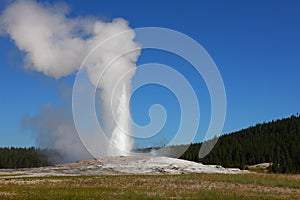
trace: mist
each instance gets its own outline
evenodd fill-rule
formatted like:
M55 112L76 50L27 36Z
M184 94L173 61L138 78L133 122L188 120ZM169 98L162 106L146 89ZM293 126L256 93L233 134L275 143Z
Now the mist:
M53 162L56 163L66 163L84 159L91 159L92 157L85 148L82 144L76 132L76 128L72 119L72 115L71 111L65 107L49 105L46 105L41 108L39 113L35 116L25 115L22 120L22 128L30 130L35 136L38 147L41 148L53 149L57 151L60 155L53 157L48 158Z

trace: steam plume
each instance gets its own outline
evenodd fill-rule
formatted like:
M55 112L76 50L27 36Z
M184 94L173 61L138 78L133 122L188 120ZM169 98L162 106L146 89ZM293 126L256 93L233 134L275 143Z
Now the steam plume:
M57 150L59 152L59 156L53 155L48 155L50 160L55 163L66 163L71 162L76 160L87 159L92 158L81 143L79 138L76 133L76 129L73 121L72 120L72 114L69 108L65 107L56 106L50 105L46 105L41 108L40 113L35 116L25 115L22 121L22 127L34 131L38 145L44 148Z
M51 5L47 3L39 3L34 1L28 0L23 1L19 0L12 3L3 11L0 20L1 33L7 34L21 51L25 52L25 68L37 71L57 79L75 73L79 68L86 55L97 45L113 35L126 31L126 33L105 43L95 50L85 64L91 82L101 90L101 105L103 122L105 130L114 141L120 145L122 149L128 151L132 147L132 142L129 137L124 135L124 131L131 132L129 105L129 95L131 87L131 79L135 72L135 63L139 55L138 51L127 53L129 51L139 47L133 40L135 36L134 32L129 26L127 21L123 19L114 19L110 22L104 22L92 17L78 17L72 18L68 17L69 9L66 5L60 4ZM131 76L126 76L120 83L120 87L114 87L122 75L131 69ZM63 137L53 137L56 143L65 144L63 140L67 140ZM102 154L114 154L119 152L112 150L104 150ZM114 62L106 70L106 66L114 59L121 55L123 55ZM49 123L53 118L49 119L45 122L39 119L34 119L40 123ZM66 134L62 128L60 135ZM115 90L114 97L112 99L112 91ZM117 114L115 121L113 113ZM75 152L71 148L69 153ZM51 135L51 130L46 132ZM100 75L102 75L100 81L98 81ZM37 132L45 131L37 129ZM38 139L39 145L43 145ZM68 144L64 148L69 149ZM40 136L46 133L42 132Z

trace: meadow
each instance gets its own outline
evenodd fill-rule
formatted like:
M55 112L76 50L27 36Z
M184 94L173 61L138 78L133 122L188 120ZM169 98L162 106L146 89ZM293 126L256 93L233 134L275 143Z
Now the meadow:
M21 174L13 176L5 175L0 177L0 199L23 199L27 200L40 199L240 199L300 199L300 175L265 174L257 173L250 173L248 174L193 174L171 175L110 175L88 176L60 176L38 177L27 177Z

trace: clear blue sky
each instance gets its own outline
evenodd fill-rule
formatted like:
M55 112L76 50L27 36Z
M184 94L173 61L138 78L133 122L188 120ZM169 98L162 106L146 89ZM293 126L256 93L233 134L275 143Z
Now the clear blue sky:
M155 0L147 1L98 1L64 0L72 9L71 15L94 15L106 20L118 17L128 20L132 28L151 26L170 28L186 34L200 43L209 53L217 65L223 78L227 95L227 116L223 133L234 131L262 122L289 116L300 111L300 18L300 1L295 1L198 1L159 1ZM72 77L63 81L55 80L34 72L23 70L22 65L22 55L8 38L0 36L0 112L0 146L26 146L35 145L34 138L30 132L22 129L20 124L24 115L28 114L33 115L39 112L41 106L47 104L58 105L62 103L59 88L66 82L71 85ZM138 92L132 102L133 116L138 124L147 124L147 106L156 103L166 104L166 110L174 114L169 120L164 135L176 129L178 120L177 103L173 96L163 88L150 88L144 88L150 93L148 98L142 98ZM177 68L189 64L169 54L152 51L144 51L137 64L152 62L164 63ZM194 84L198 84L201 89L197 94L201 101L201 115L203 119L203 124L195 141L200 141L209 118L209 96L201 79L196 79L189 77ZM3 0L0 5L1 11L6 6ZM154 97L151 92L160 93ZM182 73L191 74L187 70Z

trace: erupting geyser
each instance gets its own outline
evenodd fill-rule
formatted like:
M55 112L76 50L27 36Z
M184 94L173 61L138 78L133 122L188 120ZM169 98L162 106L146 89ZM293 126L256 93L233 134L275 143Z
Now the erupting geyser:
M112 133L111 141L114 143L111 147L118 146L121 151L123 151L123 155L130 151L132 147L133 143L129 134L129 131L131 131L131 124L129 108L128 93L126 90L126 86L124 84L122 91L118 104L117 109L117 125L114 129ZM113 150L114 149L110 150L113 151Z
M130 151L133 142L127 134L131 130L129 104L129 97L131 86L131 78L135 74L136 62L140 53L139 51L130 52L134 49L138 49L139 45L134 42L135 33L124 19L114 19L109 22L104 22L92 17L79 17L71 18L66 16L69 14L69 8L65 5L60 4L56 5L52 5L29 0L22 1L20 0L12 3L5 9L0 18L0 33L8 35L20 50L25 53L25 65L27 69L32 69L42 73L47 76L59 78L73 74L78 70L85 57L92 51L93 52L84 64L87 70L91 83L96 87L100 89L100 100L103 125L105 131L111 139L112 143L123 151ZM62 121L59 125L53 126L53 130L49 132L51 140L48 141L54 143L48 146L55 148L59 151L65 152L65 156L72 155L76 153L71 147L73 144L68 136L72 134L69 129L60 129L64 125ZM99 155L103 156L120 154L120 151L112 148L110 144L101 144ZM129 76L126 76L124 80L119 81L123 75L130 71ZM127 33L109 39L112 35L117 35L123 32ZM116 87L116 82L121 85ZM43 130L39 126L38 131Z

